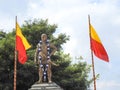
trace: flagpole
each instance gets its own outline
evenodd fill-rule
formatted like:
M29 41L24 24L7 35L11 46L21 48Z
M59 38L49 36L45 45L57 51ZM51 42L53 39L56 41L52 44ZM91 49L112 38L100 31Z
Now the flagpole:
M14 65L14 90L16 90L16 82L17 72L17 68L16 70L17 66L17 57L16 44L16 34L15 37L15 50L14 54L15 52ZM16 22L17 24L17 17L16 15L15 24L15 31L16 33L17 26Z
M96 90L96 81L95 74L94 61L93 55L93 51L91 49L91 53L92 63L92 68L93 74L94 86L94 90ZM90 41L90 45L91 45L91 34L90 21L90 15L88 15L89 28L89 33ZM90 46L90 47L91 47L91 46Z

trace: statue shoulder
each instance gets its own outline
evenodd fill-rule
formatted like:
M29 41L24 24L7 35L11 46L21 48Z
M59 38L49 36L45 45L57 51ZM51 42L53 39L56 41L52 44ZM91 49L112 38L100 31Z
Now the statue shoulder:
M37 47L40 47L42 43L42 41L40 40L37 45Z

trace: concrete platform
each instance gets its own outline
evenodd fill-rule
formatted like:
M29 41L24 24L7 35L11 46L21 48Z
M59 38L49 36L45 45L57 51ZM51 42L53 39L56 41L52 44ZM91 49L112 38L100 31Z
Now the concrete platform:
M44 83L36 84L32 85L30 89L28 90L63 90L60 86L53 82L54 83Z

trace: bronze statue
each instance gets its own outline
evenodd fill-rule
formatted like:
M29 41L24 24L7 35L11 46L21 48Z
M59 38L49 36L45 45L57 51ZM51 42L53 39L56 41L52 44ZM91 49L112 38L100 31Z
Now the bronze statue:
M49 40L47 40L47 35L46 34L42 34L41 37L41 39L37 46L34 59L35 64L37 62L39 65L39 79L38 83L41 83L42 81L46 81L46 79L48 79L48 83L51 83L52 82L51 78L52 76L51 65L53 65L58 66L58 65L52 62L50 58L56 51L57 49L54 45L49 42Z

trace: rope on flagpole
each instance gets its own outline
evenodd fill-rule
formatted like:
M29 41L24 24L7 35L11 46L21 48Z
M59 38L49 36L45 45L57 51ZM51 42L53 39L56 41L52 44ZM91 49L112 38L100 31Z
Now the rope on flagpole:
M91 49L91 53L92 63L92 68L93 74L94 86L94 90L96 90L96 81L95 74L94 61L93 55L93 51ZM89 32L90 42L90 48L91 46L91 30L90 25L91 27L90 22L90 16L88 15L89 28Z
M17 57L16 44L16 34L15 36L15 49L14 54L15 52L14 65L14 90L16 90L16 84L17 72ZM16 15L15 24L16 26L15 26L17 30L17 16Z

